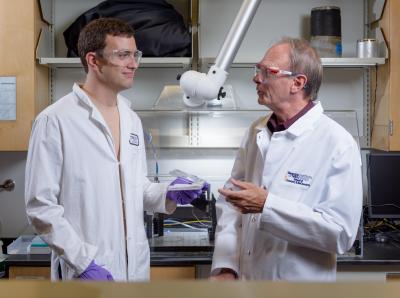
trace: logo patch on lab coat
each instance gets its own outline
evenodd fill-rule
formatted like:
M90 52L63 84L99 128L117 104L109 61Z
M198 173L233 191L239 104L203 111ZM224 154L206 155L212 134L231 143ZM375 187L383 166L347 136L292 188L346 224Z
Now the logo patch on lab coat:
M139 146L139 138L137 134L131 133L130 134L129 142L131 145L138 146Z
M297 173L290 171L288 171L285 177L285 180L290 183L291 183L308 187L310 187L312 181L312 177L304 174Z

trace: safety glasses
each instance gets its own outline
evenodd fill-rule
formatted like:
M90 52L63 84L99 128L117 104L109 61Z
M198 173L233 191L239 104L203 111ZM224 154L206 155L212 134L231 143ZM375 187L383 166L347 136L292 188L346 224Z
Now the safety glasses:
M138 65L140 64L140 61L142 57L142 52L139 50L134 50L120 49L122 50L115 49L117 50L112 50L108 52L102 51L97 54L99 54L103 57L108 59L111 63L116 64L114 65L124 66L133 61Z
M300 74L285 70L283 70L277 67L266 67L261 68L260 66L256 65L254 67L254 76L258 76L262 81L264 81L269 78L287 76L296 76L300 75Z

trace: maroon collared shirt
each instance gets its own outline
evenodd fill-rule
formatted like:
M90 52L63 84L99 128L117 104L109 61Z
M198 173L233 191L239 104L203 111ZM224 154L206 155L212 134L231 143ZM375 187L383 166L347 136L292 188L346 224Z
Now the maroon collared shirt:
M287 129L295 122L305 114L314 106L314 102L313 101L309 101L305 107L301 110L294 116L291 118L283 122L279 122L275 113L273 113L267 123L268 128L272 134L275 132L283 131Z

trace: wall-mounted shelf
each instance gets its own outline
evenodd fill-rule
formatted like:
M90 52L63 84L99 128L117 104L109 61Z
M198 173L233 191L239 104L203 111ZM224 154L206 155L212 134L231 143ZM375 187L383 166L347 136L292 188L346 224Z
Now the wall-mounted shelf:
M67 50L63 36L63 31L77 18L85 11L99 4L102 0L91 0L84 1L76 0L72 1L54 0L40 0L40 10L42 14L43 21L49 24L41 27L39 38L36 49L36 57L39 64L46 66L52 69L65 68L83 68L81 63L79 57L70 58L66 56ZM140 66L143 68L191 68L192 64L192 57L147 57L142 58ZM185 23L189 23L190 13L189 9L191 1L169 1L175 6L185 20Z
M153 143L156 148L238 148L246 130L253 121L259 117L264 116L269 112L265 110L229 111L205 111L186 110L178 111L154 110L146 111L136 111L142 120L143 126L152 136Z
M267 116L271 111L266 109L254 110L247 109L229 110L193 110L189 108L188 110L136 110L141 119L146 131L151 134L154 146L162 148L238 148L245 133L249 126L258 118ZM356 112L344 110L342 111L330 111L328 110L324 113L343 126L354 138L358 142L360 137Z
M140 65L140 67L144 67L149 68L154 67L161 68L159 67L172 68L186 68L190 66L192 58L188 57L160 57L162 58L157 57L153 58L147 57L149 58L142 58ZM54 57L38 57L39 64L47 66L51 68L81 68L82 66L79 58Z
M368 58L346 57L340 58L321 58L322 64L325 67L335 67L339 68L348 67L358 67L356 68L368 67L378 65L382 65L386 63L386 58ZM233 68L249 68L254 66L258 61L242 60L235 60L231 66ZM201 60L203 65L213 65L215 58L204 58Z
M385 64L386 60L385 58L321 58L324 67L366 67ZM154 58L143 58L139 66L148 68L155 67L160 68L164 67L169 68L188 68L191 64L191 58L181 57L158 57ZM41 57L43 58L38 58L39 64L54 68L81 68L82 66L79 58L51 57ZM235 61L232 65L233 68L247 68L252 67L257 62L245 61ZM212 64L214 59L210 58L203 59L203 63Z
M321 58L323 66L326 67L366 67L385 64L386 60L385 58L362 58L350 57L348 58Z

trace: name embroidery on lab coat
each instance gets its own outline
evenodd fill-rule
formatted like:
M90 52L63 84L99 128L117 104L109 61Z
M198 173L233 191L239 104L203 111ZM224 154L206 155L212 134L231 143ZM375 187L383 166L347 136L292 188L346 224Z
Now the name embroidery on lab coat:
M130 134L129 142L131 145L138 146L139 146L139 138L137 134L131 133Z
M286 181L291 183L305 186L310 187L312 181L312 177L304 174L295 173L295 172L288 171L285 177L285 179Z

